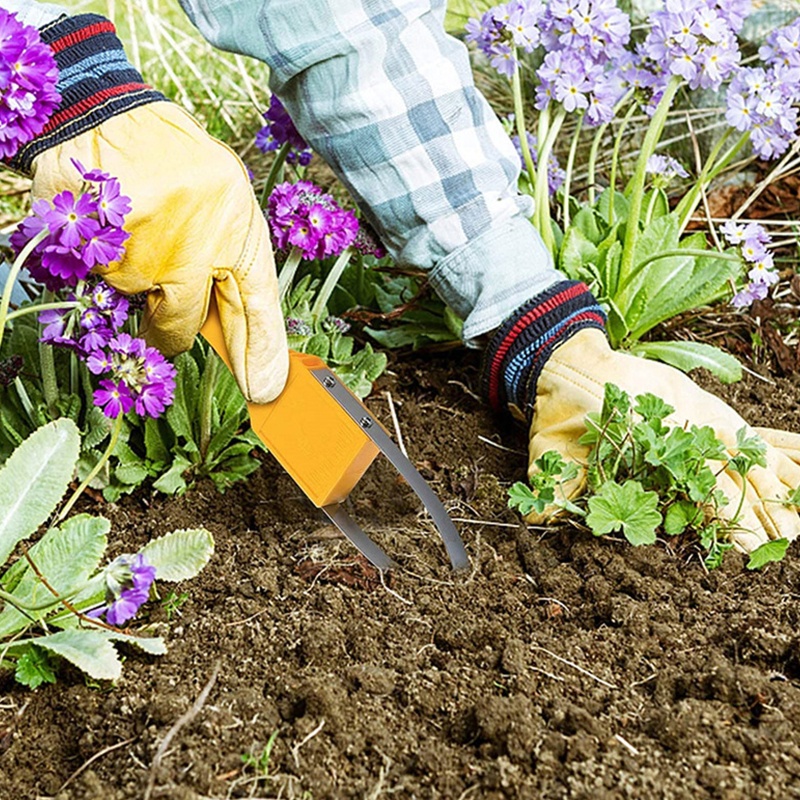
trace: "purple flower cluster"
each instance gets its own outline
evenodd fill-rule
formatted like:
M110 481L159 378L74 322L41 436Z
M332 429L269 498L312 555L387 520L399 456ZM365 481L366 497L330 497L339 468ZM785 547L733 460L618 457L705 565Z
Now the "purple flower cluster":
M763 159L774 159L785 153L795 136L798 122L798 113L794 104L800 92L800 19L791 24L772 32L759 53L766 67L751 67L741 69L732 80L727 93L726 121L736 130L750 132L750 141L757 156Z
M117 627L122 625L135 616L139 609L149 598L150 590L156 575L156 567L147 564L141 553L133 556L124 555L117 558L105 569L106 589L106 605L88 612L87 616L98 618L105 614L107 624Z
M625 86L613 68L613 63L623 57L630 35L630 18L616 6L616 0L551 0L546 6L539 0L517 0L490 9L479 19L471 19L467 24L467 41L473 41L499 72L511 77L518 66L517 53L519 49L530 52L542 45L546 54L537 74L536 107L541 110L553 101L561 103L567 112L584 111L586 124L597 125L611 120L614 107L625 91Z
M22 24L13 13L0 8L0 157L12 158L19 148L39 134L61 101L60 95L56 90L58 69L51 50L42 41L36 28Z
M72 291L67 294L66 299L75 303L74 309L50 309L42 311L39 315L39 322L44 325L41 338L43 342L69 348L85 359L93 351L106 345L128 318L129 302L125 297L103 282L92 284L82 280Z
M566 111L585 111L584 121L592 127L612 120L615 105L625 93L625 85L614 66L626 56L631 27L629 17L617 7L616 0L550 0L541 22L542 40L546 54L537 74L539 81L536 92L536 107L542 109L554 100L562 104Z
M158 417L173 400L176 370L155 348L147 346L142 339L135 338L119 330L128 318L129 304L127 299L102 281L93 285L82 280L67 298L76 304L72 309L48 309L40 313L39 320L44 326L41 341L70 348L78 354L93 374L102 376L93 398L95 403L108 417L115 418L120 414L135 410L137 414Z
M176 368L155 348L147 346L143 339L131 337L128 333L119 333L108 341L104 348L95 350L86 359L88 369L95 375L106 374L110 376L99 380L99 388L94 393L94 402L109 417L114 418L133 409L137 414L158 417L172 401L175 387Z
M124 253L124 243L130 236L123 228L125 216L131 211L130 199L122 194L118 179L98 170L86 170L81 163L73 159L73 164L84 180L85 190L76 197L71 191L65 190L56 195L52 201L38 200L33 204L32 215L24 220L10 238L13 249L18 254L31 239L47 230L47 235L36 247L26 263L32 277L52 291L75 286L86 277L93 268L107 265L120 259Z
M541 35L538 25L544 10L543 0L514 0L510 2L496 6L485 12L480 19L470 19L466 25L466 41L475 43L480 51L484 53L494 68L508 77L512 76L518 65L516 53L519 48L530 54L540 43Z
M287 317L285 321L286 332L288 336L310 336L313 332L312 327L302 319L294 317Z
M339 254L355 240L359 226L358 220L352 212L342 209L330 195L323 193L319 187L309 181L300 181L294 184L287 182L278 184L271 193L268 202L268 216L275 249L298 247L306 259L320 259Z
M555 154L551 151L548 160L548 192L553 197L566 179L566 173L561 167ZM538 167L538 148L537 137L529 132L525 132L534 167ZM523 172L526 172L526 166L520 144L519 136L516 135L512 137L512 141L518 153Z
M736 35L748 10L749 0L742 2L726 0L666 0L665 8L650 14L648 35L637 52L652 73L660 78L664 87L673 74L682 77L692 89L700 88L717 90L739 65L740 55Z
M770 286L778 281L778 273L774 268L773 255L766 249L771 240L770 236L762 226L754 222L741 224L732 220L725 223L720 229L728 243L738 248L749 269L747 274L749 282L743 289L736 293L731 302L737 308L747 307L755 301L766 298Z
M270 100L270 106L263 116L268 123L257 132L255 142L256 146L263 152L278 151L286 142L291 146L285 160L291 164L297 163L302 166L307 166L312 159L313 153L305 140L301 137L288 113L277 96L273 94Z
M370 255L378 259L384 258L388 253L378 239L376 234L370 225L361 220L359 223L358 231L352 245L355 250L363 255Z

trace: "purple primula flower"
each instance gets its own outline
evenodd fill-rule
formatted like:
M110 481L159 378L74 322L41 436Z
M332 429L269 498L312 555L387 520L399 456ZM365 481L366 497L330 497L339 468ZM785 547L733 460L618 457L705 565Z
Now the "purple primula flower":
M735 294L731 301L732 305L737 308L742 308L749 307L753 302L764 299L768 293L768 284L764 283L756 283L754 282L749 284L744 288Z
M642 58L644 66L657 77L663 90L672 74L684 78L692 89L700 88L717 90L723 82L735 72L741 58L736 37L738 15L724 12L722 0L667 0L663 9L650 14L648 35L637 51Z
M20 147L42 132L46 123L61 101L56 85L58 80L58 69L51 49L43 43L36 28L22 24L13 13L0 8L0 157L12 158Z
M104 572L106 584L106 605L88 612L88 616L98 618L105 614L107 624L117 627L122 625L134 617L142 605L148 600L151 588L156 576L156 568L148 564L142 554L120 556L107 566Z
M689 174L684 167L675 159L669 156L658 154L653 154L648 159L646 165L646 172L654 176L657 176L663 180L657 182L663 187L676 177L687 178Z
M277 151L286 143L290 148L286 157L288 163L296 163L302 166L307 166L312 159L313 154L308 144L299 133L285 108L277 96L273 94L270 99L270 106L263 116L268 123L257 132L255 142L256 146L263 152Z
M34 279L53 291L68 287L74 287L86 278L90 270L121 260L124 254L124 243L130 236L122 227L125 216L131 209L130 199L122 195L117 180L98 170L87 171L79 161L73 159L73 164L86 183L87 190L76 197L71 191L64 191L55 196L52 201L38 200L33 204L31 216L24 220L11 236L11 245L17 255L34 236L46 231L48 235L36 246L26 262L26 266Z
M134 400L127 385L122 381L115 381L104 379L99 382L99 388L93 393L93 401L96 406L100 407L106 416L110 418L115 418L131 410L134 404Z
M277 184L268 201L268 212L271 232L276 250L292 246L299 247L305 259L319 259L338 254L355 241L359 226L358 220L352 212L342 209L329 194L324 194L320 188L307 181Z

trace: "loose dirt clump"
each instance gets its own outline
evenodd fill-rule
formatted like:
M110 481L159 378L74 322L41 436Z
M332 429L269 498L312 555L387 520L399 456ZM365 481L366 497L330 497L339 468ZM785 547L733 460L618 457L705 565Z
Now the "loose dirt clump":
M28 693L6 677L0 687L0 799L140 800L152 783L152 797L184 799L243 797L324 798L798 798L800 788L800 547L793 545L785 561L753 575L734 553L717 572L707 573L691 543L677 540L637 549L612 539L599 540L574 527L526 530L504 505L505 489L525 472L525 432L502 428L472 396L478 378L474 355L406 359L383 378L368 405L392 429L385 391L391 392L409 454L459 522L474 567L467 576L452 577L441 542L410 489L381 461L376 462L348 501L350 511L400 565L383 579L333 531L271 458L247 482L220 495L206 482L176 500L140 493L102 511L112 519L116 555L177 527L207 526L218 543L213 561L199 578L181 587L189 597L169 619L163 605L151 603L147 622L168 639L169 653L160 659L129 651L123 677L116 686L88 686L77 672L63 671L60 683ZM751 377L733 388L715 386L752 422L799 429L795 384L786 378L771 386ZM216 673L206 701L183 718Z

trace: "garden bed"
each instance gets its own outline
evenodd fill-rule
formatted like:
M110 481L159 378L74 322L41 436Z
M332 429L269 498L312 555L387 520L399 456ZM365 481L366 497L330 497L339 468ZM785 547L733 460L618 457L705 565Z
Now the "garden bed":
M800 797L800 548L793 544L785 560L752 574L732 552L719 570L707 573L692 543L676 540L638 549L574 529L526 530L504 505L507 486L525 471L525 433L499 425L471 393L477 382L477 356L460 351L444 356L394 358L367 404L391 431L389 391L409 454L456 518L479 520L458 523L473 563L469 576L452 578L440 540L412 494L385 462L377 461L351 497L351 512L401 565L384 582L325 521L269 456L251 478L220 496L208 481L177 500L141 491L102 511L112 522L114 555L177 527L207 526L217 541L212 563L198 578L177 589L189 598L169 616L156 602L146 606L142 617L166 636L170 652L158 659L128 649L123 676L116 686L88 685L80 673L66 669L60 682L31 692L5 677L0 685L0 797L123 800L146 796L175 798L280 797L600 798L633 797L753 798ZM776 377L774 385L749 376L731 388L707 381L754 423L800 430L796 380Z

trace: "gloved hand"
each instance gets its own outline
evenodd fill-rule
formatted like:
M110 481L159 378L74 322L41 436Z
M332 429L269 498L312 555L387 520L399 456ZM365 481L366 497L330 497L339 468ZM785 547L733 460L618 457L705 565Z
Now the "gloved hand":
M725 445L734 451L737 431L747 426L742 417L720 399L699 388L690 378L672 367L612 350L603 332L596 330L581 330L554 351L543 368L539 377L530 436L529 454L531 464L547 450L556 450L567 460L585 464L588 448L577 443L585 428L584 418L589 411L601 411L605 382L612 381L632 397L645 392L655 394L676 409L666 421L672 425L710 426ZM783 498L800 484L800 467L779 450L767 444L766 467L753 467L747 475L744 503L739 523L742 529L733 535L734 543L748 553L767 540L783 537L794 540L800 533L800 518L795 509L772 501ZM739 476L730 470L717 476L717 488L721 489L730 501L721 513L737 508L741 484ZM577 479L571 490L576 494L582 487ZM544 521L541 515L528 520L535 523Z
M267 402L280 394L288 371L288 352L267 225L251 187L245 166L230 148L209 136L189 114L148 88L127 61L110 22L91 14L62 18L41 29L42 38L53 48L61 73L62 104L41 136L16 156L14 166L33 175L32 197L49 199L62 190L80 191L82 180L71 159L116 176L133 207L124 224L130 234L124 258L101 273L107 282L122 293L148 293L141 333L147 341L168 356L189 348L205 319L213 288L235 377L244 394L253 402Z
M709 425L726 446L734 449L737 431L747 426L742 417L720 399L699 388L688 376L670 366L612 350L597 318L590 318L595 311L587 291L580 309L564 309L559 297L571 291L571 284L562 284L543 301L547 308L536 318L543 320L544 336L538 331L533 341L548 340L551 348L544 359L533 359L533 368L526 381L535 386L535 398L528 410L530 421L529 463L532 471L534 461L548 450L556 450L566 460L581 465L586 463L589 448L577 442L585 430L585 418L588 412L601 412L605 382L612 382L632 396L649 392L661 398L676 410L666 421L674 425ZM764 436L767 446L766 467L755 467L748 473L739 529L733 536L734 544L748 553L769 539L785 537L791 540L800 535L800 517L795 509L772 501L783 498L800 484L800 466L791 455L800 456L800 435L771 431ZM729 499L728 510L736 510L741 494L741 478L731 470L718 475L717 486ZM565 490L569 496L576 496L584 487L584 476L580 475ZM554 516L546 511L542 514L531 514L526 520L534 524L546 522ZM568 337L558 337L570 323L563 322L571 319L575 326ZM506 381L506 400L514 401L513 384ZM508 344L513 324L500 333ZM542 344L530 351L542 354ZM505 366L511 366L514 360L506 357ZM542 308L542 303L531 302L533 308ZM507 350L514 351L513 340Z

